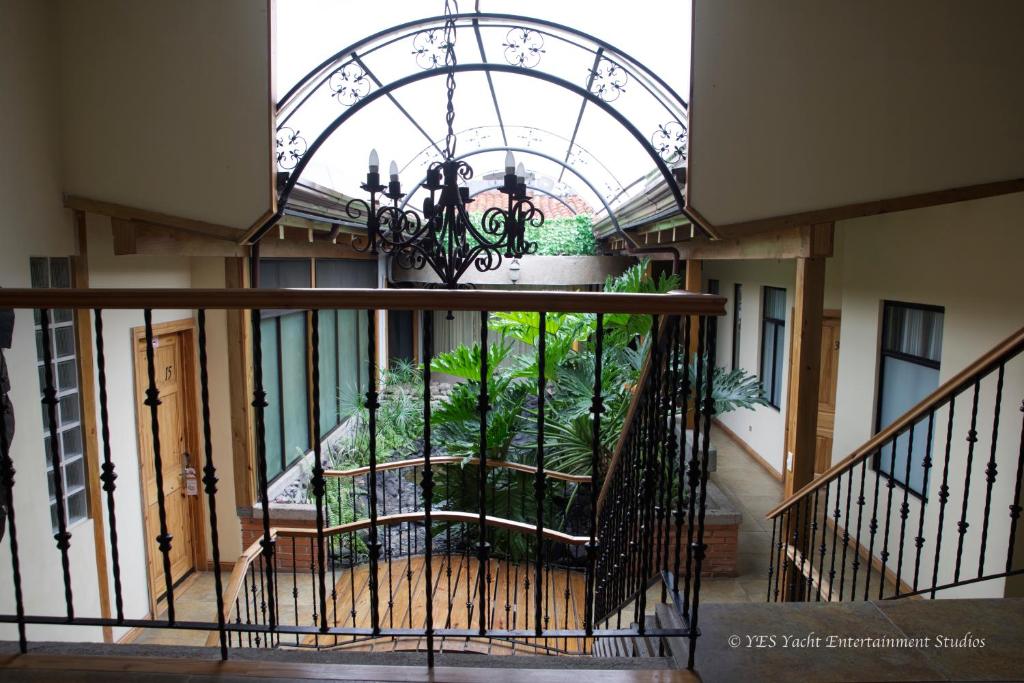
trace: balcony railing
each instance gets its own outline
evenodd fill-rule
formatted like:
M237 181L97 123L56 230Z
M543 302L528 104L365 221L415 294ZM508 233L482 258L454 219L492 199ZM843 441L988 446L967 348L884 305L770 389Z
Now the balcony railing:
M1024 328L977 359L880 432L770 512L772 539L766 594L767 601L844 601L946 596L962 588L1024 573L1018 539L1024 464L1024 433L1018 413L1024 410L1019 380L1024 362ZM910 482L921 481L920 491L912 492ZM888 473L880 464L888 457Z
M226 659L230 647L291 645L333 647L366 639L411 640L433 660L438 638L477 638L530 645L541 652L588 653L594 639L643 633L647 587L660 576L667 577L661 597L679 604L685 627L646 634L690 638L691 655L697 638L711 398L716 326L708 322L725 310L721 297L686 293L654 294L393 290L0 290L0 307L39 310L43 353L50 349L49 309L91 310L96 354L101 483L106 494L105 539L110 544L116 614L109 617L78 614L72 590L71 534L62 505L57 506L55 546L32 545L31 553L48 553L60 563L65 607L62 614L40 614L26 608L26 586L36 578L22 574L15 510L24 515L36 497L15 487L13 453L0 433L0 484L10 502L8 526L15 614L0 614L0 622L16 623L23 652L28 624L190 629L207 631ZM311 480L315 525L305 529L273 518L267 468L266 389L262 370L260 310L305 310L311 373L309 405L312 434L320 435L319 320L323 310L364 311L367 337L365 406L368 416L367 467L344 470L325 469L320 439L314 439ZM191 310L195 313L203 486L212 553L216 607L208 621L178 620L170 555L176 541L168 525L161 456L160 394L153 348L155 309ZM112 308L143 311L145 405L152 436L146 453L155 474L159 535L146 541L161 570L165 616L140 619L125 615L121 558L142 548L119 548L114 494L120 485L110 447L112 430L126 428L129 417L109 411L107 382L103 314ZM219 500L212 434L207 318L210 309L246 310L251 320L253 459L262 532L224 577L217 517L234 503ZM556 389L545 371L548 316L559 312L593 315L592 446L588 474L553 472L546 461L545 438L561 418L546 407ZM421 364L423 432L420 457L387 463L378 449L376 418L381 403L374 312L412 309L421 316L423 335ZM517 418L530 423L529 463L489 457L492 402L488 363L488 310L536 313L539 325L532 409ZM433 312L449 310L474 311L480 316L481 348L475 405L478 439L474 457L449 456L432 433ZM602 371L608 321L627 315L650 316L650 335L632 344L648 354L631 392L622 431L610 462L603 458L601 432L606 399ZM42 401L56 496L62 495L52 358L43 358ZM680 447L677 421L696 425L692 454ZM636 627L622 620L631 608ZM555 524L552 508L566 511Z

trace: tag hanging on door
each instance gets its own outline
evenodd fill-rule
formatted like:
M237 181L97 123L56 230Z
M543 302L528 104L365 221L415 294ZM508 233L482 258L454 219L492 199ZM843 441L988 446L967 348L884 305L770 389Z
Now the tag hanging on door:
M185 491L186 496L198 496L198 482L195 469L191 467L187 467L184 469Z

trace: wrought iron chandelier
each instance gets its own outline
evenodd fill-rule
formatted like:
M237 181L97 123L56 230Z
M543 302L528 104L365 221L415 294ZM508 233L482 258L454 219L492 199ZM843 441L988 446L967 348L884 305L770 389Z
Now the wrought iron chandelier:
M419 270L429 266L438 276L442 286L451 289L458 288L460 279L471 266L484 273L500 267L504 258L517 258L536 252L537 244L526 239L526 225L541 227L544 222L543 213L533 205L525 184L525 171L522 164L517 165L511 151L506 154L503 184L497 189L507 197L506 206L489 208L482 215L479 226L473 224L466 207L472 201L464 182L473 178L473 169L468 163L456 158L457 139L454 130L455 52L456 28L452 0L445 0L444 42L447 96L446 120L447 130L443 160L432 163L428 168L425 182L421 185L429 194L423 201L422 215L399 205L403 197L397 164L391 161L387 186L381 183L377 150L371 150L366 182L360 187L369 194L369 201L354 198L346 204L346 214L355 219L366 217L367 234L365 239L354 240L353 245L358 251L391 254L403 268Z

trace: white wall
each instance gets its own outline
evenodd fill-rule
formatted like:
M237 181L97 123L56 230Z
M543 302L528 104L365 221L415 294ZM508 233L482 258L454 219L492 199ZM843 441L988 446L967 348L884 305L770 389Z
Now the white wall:
M857 3L840 0L694 0L693 50L688 187L688 204L716 225L994 181L1024 178L1024 88L1020 87L1024 51L1018 35L1024 20L1024 4L1013 0L967 3L954 0L863 0Z
M842 324L833 461L838 460L867 440L873 432L876 401L882 300L890 300L944 306L943 343L939 382L944 382L1024 324L1024 304L1019 285L1020 254L1024 253L1024 193L982 200L842 222L836 228L844 233ZM1019 409L1024 395L1024 358L1006 366L997 466L999 484L994 487L987 566L1002 564L1009 525L1008 507L1021 436ZM965 575L976 575L984 504L984 470L990 454L995 377L982 383L968 513L969 529L964 551ZM959 521L966 466L966 442L970 413L969 397L964 396L955 412L950 470L951 494L947 509L939 581L951 580L955 554L947 551L956 545L955 522ZM937 461L930 480L925 516L925 562L931 562L938 512L938 489L941 484L941 463ZM1002 595L1002 580L952 590L947 597ZM941 428L933 440L933 458L944 454L946 411L935 416ZM918 500L911 497L911 520L917 520L920 509ZM903 500L897 487L893 504L894 516Z
M268 2L257 0L88 0L60 0L58 32L45 48L60 55L61 80L50 79L51 87L60 87L64 105L60 124L65 150L65 191L73 194L246 229L271 207L271 97Z
M719 280L719 293L728 299L726 316L720 318L717 340L717 366L731 367L733 340L734 283L742 283L741 330L739 358L740 366L750 374L760 376L761 314L764 286L784 288L787 293L786 322L784 340L781 407L760 406L750 410L738 410L718 416L719 420L745 442L778 472L782 471L783 463L786 399L788 388L788 371L795 270L793 261L708 262L703 264L703 278Z
M827 261L825 307L842 309L833 463L842 459L874 435L882 304L886 300L944 306L943 343L939 382L944 382L1024 324L1024 304L1019 285L1019 259L1024 250L1024 197L1023 193L837 223L835 256ZM728 314L720 325L719 364L728 366L731 356L733 282L744 282L742 366L756 374L759 364L761 285L787 286L792 304L793 262L704 262L704 277L720 279L720 292L729 299ZM997 455L997 485L993 487L986 566L990 569L1003 563L1010 519L1008 514L1021 434L1019 410L1024 394L1024 358L1006 365ZM982 383L967 521L971 523L964 548L964 577L977 574L985 494L985 468L990 455L994 410L995 376ZM950 467L950 495L943 530L938 582L951 582L966 469L966 434L970 427L969 397L963 397L955 414ZM782 465L785 405L780 413L770 408L726 414L720 420L778 470ZM924 516L922 563L930 581L938 519L938 490L943 476L938 459L931 474ZM1003 595L1003 581L997 580L949 591L943 597ZM895 488L891 507L890 566L898 559L892 547L898 539L903 490ZM936 414L933 460L944 454L947 412ZM870 466L866 474L866 497L862 542L868 544L868 523L876 478ZM907 540L912 553L921 507L920 500L910 495ZM875 553L880 553L888 491L882 480ZM787 365L790 325L787 318ZM853 499L860 493L856 478Z
M4 3L0 27L0 92L4 93L4 125L0 127L0 145L4 150L8 169L0 183L0 202L5 208L0 223L4 248L0 249L0 287L30 287L29 256L66 256L74 253L72 223L60 205L61 179L57 124L57 67L50 29L57 19L52 3L24 0ZM16 315L14 347L5 353L10 373L17 423L12 452L16 474L15 500L26 611L36 614L63 615L64 609L60 556L52 536L49 513L39 388L32 311L18 310ZM85 521L70 529L72 536L70 549L75 609L81 615L95 615L99 613L91 522ZM14 596L9 549L6 539L0 546L0 611L14 613ZM98 628L82 628L73 633L59 627L28 627L29 639L97 639L102 636ZM3 624L0 628L0 639L16 638L15 627Z

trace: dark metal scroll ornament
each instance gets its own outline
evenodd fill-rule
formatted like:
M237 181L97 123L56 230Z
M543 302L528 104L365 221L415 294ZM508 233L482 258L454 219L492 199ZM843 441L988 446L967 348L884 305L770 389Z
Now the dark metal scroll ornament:
M344 106L351 106L367 95L371 86L370 78L361 66L353 62L349 62L338 69L331 75L328 85L335 99Z
M418 32L413 37L413 54L419 67L424 70L437 68L444 64L448 43L442 29L433 28Z
M507 174L505 184L498 189L508 196L507 208L492 207L484 213L479 226L474 225L465 206L469 205L468 189L458 183L472 178L472 168L465 161L449 160L430 164L423 187L430 195L423 202L423 219L413 211L399 209L399 201L404 195L397 180L392 180L386 187L380 183L378 173L370 171L362 188L370 194L370 202L354 198L346 204L346 212L351 219L366 219L367 237L352 240L356 251L391 254L402 268L418 270L429 266L438 276L445 288L455 288L470 266L481 272L497 269L505 258L517 258L537 252L537 243L525 239L526 225L541 226L544 220L543 213L533 205L522 181L513 173ZM380 205L380 195L392 201L390 205Z
M594 69L590 71L592 78L589 91L606 102L615 101L624 91L629 79L628 72L620 65L606 58L602 58Z
M524 28L513 28L507 34L503 45L505 49L504 56L508 64L524 68L532 68L536 66L545 52L543 36L538 32Z
M686 128L681 122L673 120L665 124L659 125L651 137L651 143L661 158L667 163L685 162L687 158L687 151L688 133Z
M545 217L531 202L525 188L525 172L517 173L511 154L507 160L504 184L498 189L509 197L505 208L491 208L485 212L479 225L474 225L468 214L469 192L463 183L473 178L473 170L468 163L456 159L456 146L454 98L456 65L455 45L456 31L453 3L449 0L445 5L445 23L443 29L432 29L416 33L413 40L417 62L421 68L434 68L443 63L446 68L446 134L443 160L429 164L422 188L429 194L423 201L422 216L411 210L404 210L399 203L403 196L397 166L392 162L387 185L382 184L376 151L371 153L366 182L360 187L369 194L369 201L354 198L346 203L346 215L355 220L366 219L367 237L353 239L353 246L357 251L389 254L402 268L418 270L428 266L436 273L443 287L451 289L459 287L459 280L471 266L484 273L499 268L504 258L516 258L536 252L537 244L526 240L526 225L540 227ZM523 44L536 46L526 31L519 31Z
M282 170L291 170L297 165L307 150L306 140L300 135L298 130L287 127L277 129L276 140L276 163Z

